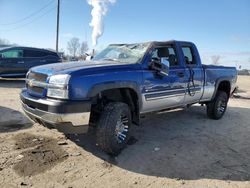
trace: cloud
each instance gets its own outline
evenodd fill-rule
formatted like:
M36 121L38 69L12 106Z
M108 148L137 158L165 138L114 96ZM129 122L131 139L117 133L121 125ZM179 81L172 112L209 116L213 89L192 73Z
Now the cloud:
M108 10L108 6L109 4L113 4L117 1L115 0L87 0L88 4L92 6L92 12L91 10L92 19L90 23L90 25L92 28L92 42L93 46L96 46L98 41L98 38L101 37L104 31L104 22L103 17L107 14Z

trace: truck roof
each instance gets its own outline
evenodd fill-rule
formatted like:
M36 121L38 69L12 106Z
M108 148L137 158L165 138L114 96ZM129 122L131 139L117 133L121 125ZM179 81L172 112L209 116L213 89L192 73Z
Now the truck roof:
M48 49L40 48L31 47L21 46L16 45L12 45L10 46L3 46L1 47L0 45L0 51L5 50L6 50L14 48L19 48L29 50L27 49L34 50L41 50L48 51L56 53L56 51Z
M156 45L160 45L168 43L170 44L179 43L186 43L193 44L193 43L189 41L184 41L172 40L169 40L165 41L151 41L145 42L131 43L120 43L114 44L116 43L112 44L109 45L119 45L134 44L147 44Z

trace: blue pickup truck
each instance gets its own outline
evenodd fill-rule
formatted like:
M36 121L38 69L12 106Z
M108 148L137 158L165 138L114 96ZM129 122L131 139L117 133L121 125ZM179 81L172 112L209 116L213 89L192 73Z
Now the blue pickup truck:
M210 119L221 119L226 110L229 98L235 87L237 76L237 70L233 67L227 67L202 65L198 51L195 45L191 42L173 41L165 42L152 42L132 44L112 44L95 56L91 61L81 62L75 62L60 64L53 64L35 67L27 73L26 86L22 91L20 95L24 112L34 121L49 128L55 128L66 133L75 133L86 132L89 126L94 126L96 129L96 141L98 146L109 154L117 155L125 146L129 138L130 129L133 122L138 125L140 122L140 115L145 113L162 110L188 106L196 103L205 104L207 107L207 114Z

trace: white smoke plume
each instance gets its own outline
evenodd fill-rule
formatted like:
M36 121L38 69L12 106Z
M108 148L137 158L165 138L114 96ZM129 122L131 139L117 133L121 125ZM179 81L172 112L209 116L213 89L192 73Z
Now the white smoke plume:
M90 26L91 26L93 30L92 31L92 42L93 46L96 46L98 41L98 39L101 35L102 36L104 28L103 17L107 14L108 10L108 6L109 4L113 4L117 1L115 0L87 0L88 4L92 6L93 8L91 12L92 18L91 23L90 21Z

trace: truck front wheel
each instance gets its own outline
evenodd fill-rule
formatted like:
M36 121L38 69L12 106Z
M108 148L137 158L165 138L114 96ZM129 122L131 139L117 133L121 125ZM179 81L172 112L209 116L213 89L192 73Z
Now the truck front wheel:
M207 104L207 114L209 118L217 120L222 118L227 108L228 99L228 95L223 91L218 91L215 97L212 101Z
M129 134L129 129L131 125L131 113L129 108L127 104L119 102L113 102L106 105L103 112L102 113L97 127L96 136L96 141L98 146L107 153L113 155L118 155L121 151L126 145L128 140Z

